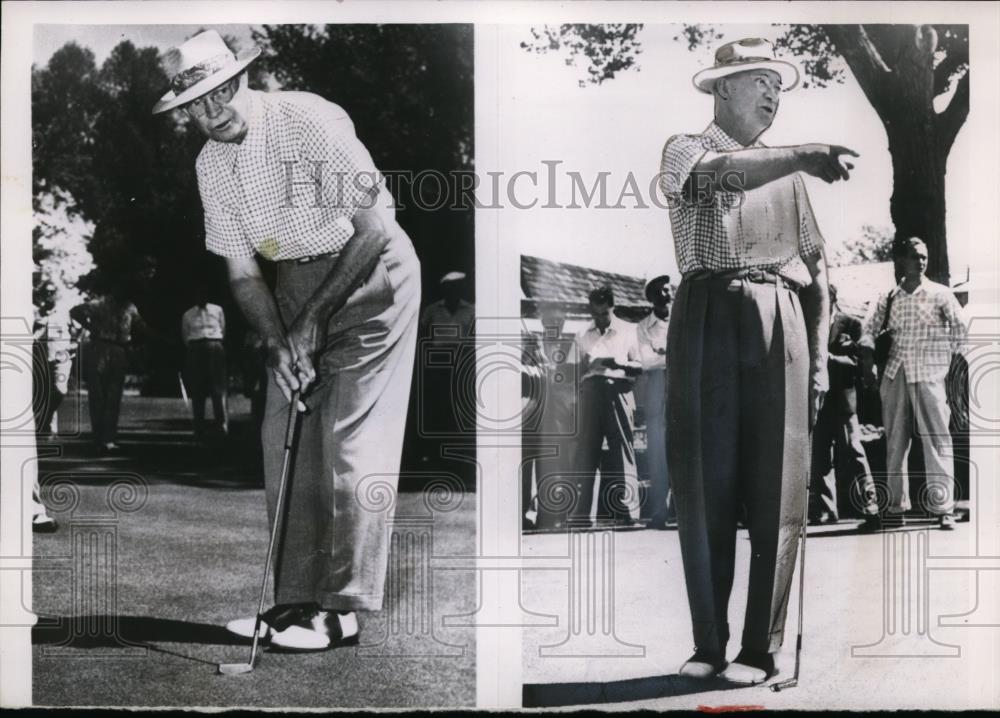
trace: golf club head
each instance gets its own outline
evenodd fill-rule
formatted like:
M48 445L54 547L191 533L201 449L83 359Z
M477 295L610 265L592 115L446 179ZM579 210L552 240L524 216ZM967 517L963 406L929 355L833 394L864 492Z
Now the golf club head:
M254 666L249 663L226 663L218 665L218 673L221 675L238 675L248 673L254 670Z
M798 683L798 679L795 678L791 678L771 685L770 687L773 692L779 692L784 689L789 688L795 687Z

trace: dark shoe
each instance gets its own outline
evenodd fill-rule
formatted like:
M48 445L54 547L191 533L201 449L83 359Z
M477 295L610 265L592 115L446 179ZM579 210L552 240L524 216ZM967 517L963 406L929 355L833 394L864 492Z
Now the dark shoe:
M678 675L694 678L709 678L715 676L725 669L726 666L725 657L718 653L696 649L694 654L686 661L682 665L678 671Z
M309 652L324 651L340 646L358 645L359 631L357 619L355 612L340 613L317 608L310 612L303 612L299 620L281 631L275 630L271 636L271 649L275 651L294 652Z
M866 534L878 532L883 529L883 523L881 517L878 515L870 515L865 517L863 522L858 527L858 532Z
M809 517L809 525L815 526L835 524L838 522L838 518L829 512L824 511L820 514Z
M743 648L734 660L719 676L731 682L742 685L755 685L766 681L778 673L772 654Z
M900 528L905 526L906 521L904 513L887 513L882 516L882 522L883 528L889 529L892 528Z
M661 517L662 518L654 518L649 521L646 525L646 529L661 530L665 530L667 527L667 523L666 519Z
M33 533L53 533L57 531L58 527L57 522L46 514L38 514L33 517L32 526Z
M940 529L946 531L953 531L955 528L955 524L954 517L950 514L941 514L938 519Z

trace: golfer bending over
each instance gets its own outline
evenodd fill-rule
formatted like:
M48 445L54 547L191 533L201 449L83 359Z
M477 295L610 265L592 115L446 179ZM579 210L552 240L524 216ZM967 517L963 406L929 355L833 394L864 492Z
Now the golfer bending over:
M318 96L303 92L261 92L248 89L245 68L260 52L258 47L235 56L215 31L200 33L170 53L172 88L152 110L156 113L182 107L208 139L197 160L197 174L204 211L207 249L226 258L232 292L253 329L264 339L270 369L262 437L269 520L274 522L286 423L292 391L308 392L287 490L287 512L276 553L275 606L264 614L264 631L272 646L287 650L321 650L358 640L357 610L381 610L388 552L385 514L365 511L355 494L365 477L397 482L417 330L420 293L419 264L409 239L394 219L390 195L344 110ZM262 277L256 255L277 263L277 284L272 295ZM232 620L226 628L242 636L252 637L254 618Z
M695 653L681 668L682 675L706 677L721 672L726 679L747 684L763 681L775 673L774 654L781 646L798 536L803 519L809 470L808 427L827 388L828 296L823 244L809 204L801 171L831 182L849 175L838 156L851 150L819 144L768 149L757 140L775 118L781 92L796 85L799 73L793 65L775 59L769 42L752 38L723 45L715 54L715 65L692 78L698 90L714 95L714 121L700 134L672 136L663 150L661 186L669 201L671 226L682 277L669 322L667 346L668 468L675 499L681 549L693 626ZM745 506L751 545L748 594L740 654L728 668L725 659L729 636L728 605L735 569L735 539L739 504Z

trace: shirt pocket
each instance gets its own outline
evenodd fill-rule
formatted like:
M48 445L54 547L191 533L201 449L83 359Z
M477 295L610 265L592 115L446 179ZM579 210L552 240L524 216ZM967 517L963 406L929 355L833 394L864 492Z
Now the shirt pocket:
M941 311L936 304L922 304L918 306L917 315L917 326L921 331L926 332L933 330L940 329L944 323Z

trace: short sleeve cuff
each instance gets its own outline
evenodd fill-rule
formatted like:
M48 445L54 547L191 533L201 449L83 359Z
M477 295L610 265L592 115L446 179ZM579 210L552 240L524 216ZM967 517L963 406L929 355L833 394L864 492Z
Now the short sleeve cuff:
M681 193L685 183L693 170L710 149L703 141L703 137L699 135L675 135L668 140L664 148L661 164L660 183L661 189L667 197Z

